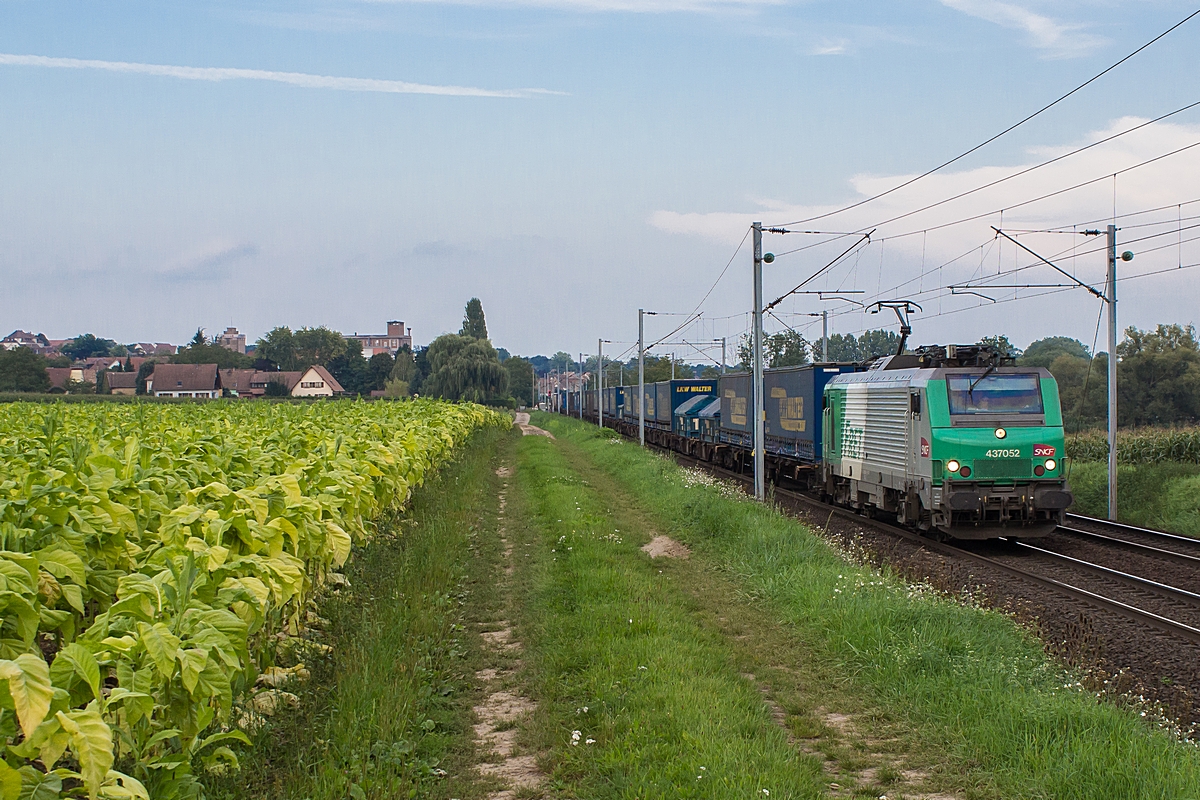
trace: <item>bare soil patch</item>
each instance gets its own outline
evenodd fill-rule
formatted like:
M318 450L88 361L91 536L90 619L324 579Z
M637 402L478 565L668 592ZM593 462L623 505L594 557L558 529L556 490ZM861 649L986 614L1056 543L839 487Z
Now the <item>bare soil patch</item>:
M653 559L661 557L685 559L690 558L691 552L687 546L665 535L658 535L640 549Z
M552 434L536 426L530 425L530 415L525 412L517 412L514 418L514 425L521 429L522 435L526 436L531 435L538 435L547 437L551 439L555 438Z

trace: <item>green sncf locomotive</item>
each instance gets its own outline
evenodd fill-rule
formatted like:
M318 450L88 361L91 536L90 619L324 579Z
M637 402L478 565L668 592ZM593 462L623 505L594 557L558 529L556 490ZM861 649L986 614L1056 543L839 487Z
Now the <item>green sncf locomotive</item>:
M822 493L836 503L874 513L893 515L900 522L939 537L982 539L1004 536L1028 538L1050 535L1074 500L1064 477L1064 430L1056 381L1046 369L1014 366L1014 361L981 344L920 347L915 353L882 359L865 371L839 375L829 382L824 390Z

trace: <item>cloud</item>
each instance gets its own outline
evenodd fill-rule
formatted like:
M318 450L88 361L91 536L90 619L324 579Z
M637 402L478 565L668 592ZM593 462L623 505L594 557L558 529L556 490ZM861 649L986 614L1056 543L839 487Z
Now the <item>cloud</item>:
M808 51L810 55L820 56L835 55L842 55L847 53L850 43L848 39L825 39L820 42L813 45Z
M1200 142L1200 125L1159 123L963 198L888 224L880 222L1023 171L1036 163L1132 128L1146 120L1125 116L1090 134L1082 142L1030 148L1031 160L1024 164L983 166L967 170L940 172L879 200L806 226L838 231L866 230L879 226L874 239L887 238L888 259L904 257L950 258L993 238L991 224L1033 229L1105 220L1112 213L1114 183L1112 178L1030 204L1024 202L1122 170L1153 158ZM912 175L855 175L849 182L854 194L834 204L800 205L764 200L755 201L756 210L702 212L659 210L649 215L648 225L662 231L736 246L754 219L769 225L813 217L902 184ZM1193 177L1200 169L1200 146L1117 176L1118 213L1200 200ZM816 238L797 243L789 236L785 244L771 244L780 251L811 243ZM941 226L978 215L983 217L947 227ZM1175 212L1160 214L1174 225ZM839 240L830 247L845 246L847 240ZM1191 213L1200 215L1199 205Z
M196 282L220 282L231 276L235 263L258 256L261 248L252 243L232 244L217 242L177 257L165 268L149 272L152 278L173 283Z
M1034 46L1045 51L1053 57L1065 58L1083 55L1105 44L1107 40L1102 37L1084 32L1084 26L1064 23L1014 4L989 0L939 0L943 5L958 11L1004 27L1023 31L1028 34Z
M304 88L329 89L344 91L434 95L469 97L524 98L541 94L561 95L566 93L536 88L497 90L451 85L434 85L382 79L324 76L304 73L221 67L195 67L53 57L0 53L0 65L10 65L52 68L95 70L160 76L188 80L216 82L232 80L253 80L283 83Z

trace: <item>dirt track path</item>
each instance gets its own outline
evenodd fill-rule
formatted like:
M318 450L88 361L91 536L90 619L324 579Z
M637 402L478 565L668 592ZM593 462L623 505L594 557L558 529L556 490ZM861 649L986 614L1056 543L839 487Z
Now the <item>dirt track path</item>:
M509 620L501 618L483 624L481 634L488 656L489 667L476 672L476 679L485 686L488 695L473 710L478 721L474 726L476 742L485 759L477 766L481 775L498 780L504 787L489 793L488 800L514 800L518 797L535 796L544 778L538 766L536 754L522 750L518 743L518 726L536 710L534 702L522 694L515 684L514 677L521 667L522 642L515 638ZM513 571L513 550L506 519L507 494L513 471L512 466L503 466L496 472L503 482L499 497L499 535L503 550L503 573L499 580L502 591L511 592L510 582ZM524 435L550 434L527 424L530 416L519 414L517 424L521 426ZM519 422L523 415L526 425Z

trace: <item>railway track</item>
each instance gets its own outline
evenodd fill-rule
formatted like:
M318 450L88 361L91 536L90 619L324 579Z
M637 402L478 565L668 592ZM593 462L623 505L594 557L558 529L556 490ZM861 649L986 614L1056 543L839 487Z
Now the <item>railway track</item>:
M1200 593L1108 566L1025 543L1003 539L996 543L950 543L934 541L892 524L824 503L804 492L773 486L775 499L797 510L827 514L875 529L950 558L965 559L1096 608L1100 608L1170 636L1200 645ZM1126 550L1176 564L1200 567L1200 542L1157 531L1114 525L1121 535L1112 535L1071 527L1059 529L1067 534L1111 551ZM750 487L751 478L657 446L680 463ZM1071 515L1090 527L1101 527L1110 523ZM1147 543L1177 543L1173 550ZM1179 551L1186 547L1194 547L1196 555Z
M1149 556L1200 570L1200 540L1178 535L1075 514L1068 514L1067 518L1072 524L1058 527L1058 532L1078 539L1100 543L1106 546Z

